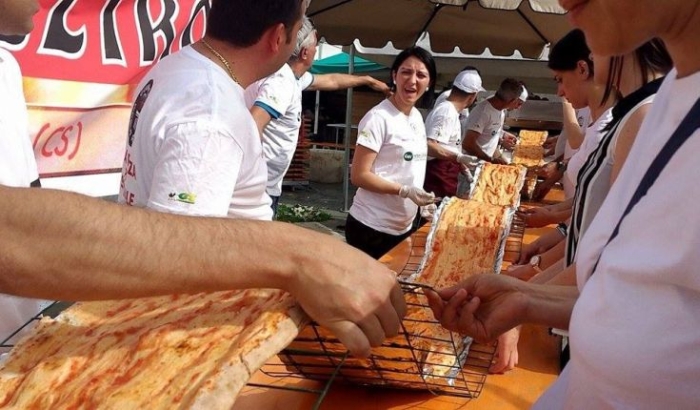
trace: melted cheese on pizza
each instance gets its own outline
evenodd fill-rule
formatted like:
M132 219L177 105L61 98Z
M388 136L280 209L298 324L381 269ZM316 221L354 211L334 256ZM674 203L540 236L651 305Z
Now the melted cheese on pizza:
M433 235L432 250L417 281L438 288L448 287L458 283L469 275L480 273L493 272L501 244L507 220L508 207L487 204L471 200L462 200L453 198L442 211L438 224Z
M522 168L518 166L514 166L485 163L480 171L477 183L472 193L471 199L477 201L493 205L511 206L515 207L518 205L520 197L520 188L522 187L524 176Z
M530 145L517 145L513 153L513 163L516 164L523 165L527 167L536 167L542 165L544 156L544 149L542 146Z
M519 144L522 145L538 146L542 146L546 140L548 136L548 132L546 131L522 130L518 133L519 137Z
M280 290L252 290L76 304L54 319L43 318L32 334L18 344L0 370L0 407L7 408L207 408L231 408L238 392L256 369L293 339L306 319L290 295Z

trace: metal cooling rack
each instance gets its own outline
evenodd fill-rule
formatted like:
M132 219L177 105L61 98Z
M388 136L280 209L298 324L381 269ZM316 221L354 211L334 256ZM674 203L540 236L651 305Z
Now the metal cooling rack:
M365 360L348 356L344 346L330 332L315 324L308 325L291 345L279 354L279 362L266 364L260 371L271 378L307 379L327 382L314 408L318 409L331 383L337 382L354 385L428 391L434 394L470 398L477 398L482 391L495 351L495 344L481 344L444 330L433 317L423 293L425 285L402 282L402 288L405 294L409 311L402 324L400 335L386 341L381 347L373 349L372 355ZM421 229L411 237L409 256L399 274L399 279L404 279L417 272L424 256L427 230ZM259 387L284 388L277 385L263 384Z

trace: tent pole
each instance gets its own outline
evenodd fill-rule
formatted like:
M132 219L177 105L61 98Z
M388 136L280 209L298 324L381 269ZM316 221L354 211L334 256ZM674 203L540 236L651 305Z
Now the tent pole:
M349 179L350 163L350 140L352 128L352 112L353 88L347 88L346 113L344 139L343 185L344 195L344 205L343 212L349 212L349 187L350 183ZM354 64L355 50L354 43L350 44L349 57L348 74L354 74Z
M316 90L315 101L315 110L314 121L313 134L318 135L319 116L320 110L320 90Z

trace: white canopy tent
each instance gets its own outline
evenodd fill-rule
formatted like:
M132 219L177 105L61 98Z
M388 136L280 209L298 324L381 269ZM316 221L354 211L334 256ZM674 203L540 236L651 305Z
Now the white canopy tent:
M476 55L481 54L488 48L493 55L510 56L517 50L525 58L539 58L546 46L557 40L570 29L557 0L312 0L307 13L320 33L330 44L351 45L356 38L364 47L384 47L390 40L396 48L403 49L416 43L426 33L430 34L432 52L439 53L452 53L456 46L462 53Z

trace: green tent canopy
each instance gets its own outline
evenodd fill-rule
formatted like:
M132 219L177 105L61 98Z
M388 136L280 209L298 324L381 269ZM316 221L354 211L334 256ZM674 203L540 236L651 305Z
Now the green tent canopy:
M314 61L312 66L309 71L314 74L343 73L347 73L348 71L350 61L349 54L342 52L332 56ZM354 73L363 73L377 71L385 69L387 68L380 64L356 56L354 59Z

